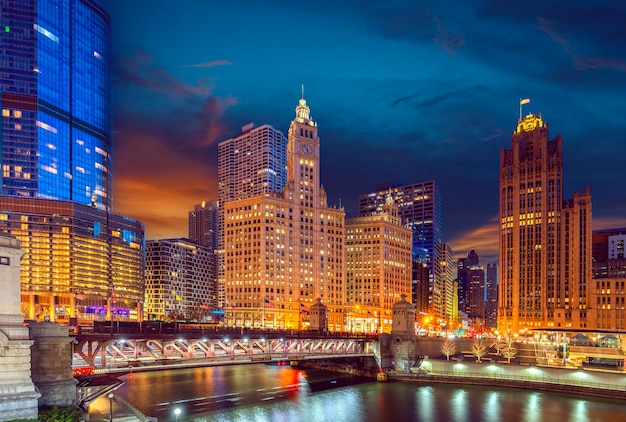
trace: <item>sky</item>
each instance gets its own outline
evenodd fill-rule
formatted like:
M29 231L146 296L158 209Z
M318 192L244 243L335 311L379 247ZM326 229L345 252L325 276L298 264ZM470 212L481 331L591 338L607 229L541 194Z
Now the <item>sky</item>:
M188 212L203 200L217 199L217 143L239 134L246 123L269 124L286 133L305 84L305 98L318 125L321 145L321 178L331 206L343 206L348 216L358 215L358 195L375 191L378 184L389 182L404 185L434 180L443 197L443 237L460 258L475 248L484 263L497 261L497 223L500 148L511 148L511 135L518 122L520 98L530 98L522 113L539 113L548 124L550 139L563 135L565 200L591 186L594 229L626 227L626 116L626 3L611 1L431 1L324 0L304 2L276 0L188 0L176 2L161 0L106 0L112 23L114 82L114 211L145 222L147 239L186 237Z

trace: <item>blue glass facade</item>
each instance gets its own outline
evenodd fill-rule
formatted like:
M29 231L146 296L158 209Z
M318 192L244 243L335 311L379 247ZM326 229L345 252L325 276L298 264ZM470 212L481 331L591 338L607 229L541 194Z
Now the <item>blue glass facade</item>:
M111 81L110 20L99 1L87 0L4 0L0 5L0 17L3 30L0 34L0 85L2 109L2 138L1 153L2 179L1 194L6 196L70 200L85 204L96 204L98 208L110 210L112 205L111 186Z

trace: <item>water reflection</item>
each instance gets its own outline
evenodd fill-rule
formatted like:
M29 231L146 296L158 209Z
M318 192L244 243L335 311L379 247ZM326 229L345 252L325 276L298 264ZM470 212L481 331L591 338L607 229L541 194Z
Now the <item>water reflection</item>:
M117 390L116 394L128 401L148 415L158 417L160 421L174 421L174 408L181 408L181 421L322 421L363 422L388 420L478 422L514 421L603 422L619 420L626 411L626 406L617 401L503 388L496 389L450 385L428 385L405 383L379 383L320 372L262 365L243 365L141 373L136 374Z

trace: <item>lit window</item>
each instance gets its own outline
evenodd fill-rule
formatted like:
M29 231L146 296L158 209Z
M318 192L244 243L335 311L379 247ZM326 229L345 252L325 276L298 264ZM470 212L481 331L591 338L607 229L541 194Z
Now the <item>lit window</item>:
M13 112L13 116L16 118L21 118L22 116L22 111L20 110L14 110Z
M2 256L1 258L0 256L0 265L10 265L10 259L11 258Z

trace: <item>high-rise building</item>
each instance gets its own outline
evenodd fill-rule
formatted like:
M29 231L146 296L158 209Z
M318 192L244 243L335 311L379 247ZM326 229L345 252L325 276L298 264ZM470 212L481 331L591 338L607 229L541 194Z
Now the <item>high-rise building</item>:
M202 321L208 321L213 319L213 312L217 307L217 288L215 280L215 268L213 264L214 252L207 247L196 244L186 239L161 239L146 241L146 276L145 313L147 318L166 319L188 319Z
M485 286L486 290L485 314L486 324L488 328L497 329L498 289L497 264L487 264L486 277L486 282Z
M402 300L403 294L411 298L412 276L412 256L411 231L403 225L398 213L398 208L390 197L380 213L347 218L345 224L345 260L346 270L345 301L348 331L390 333L392 326L392 306Z
M458 260L458 270L459 292L464 294L463 300L459 301L461 311L467 314L468 318L473 319L481 325L485 323L485 272L484 267L480 264L479 255L475 250L471 250L467 257Z
M413 252L416 256L426 251L425 261L429 269L429 311L434 313L434 317L443 318L446 305L440 301L444 282L442 260L442 199L439 190L434 181L426 182L403 186L397 186L390 183L377 186L376 192L359 195L360 207L360 215L379 213L384 205L389 194L398 206L403 223L411 229L412 233Z
M224 219L223 210L224 204L230 201L249 198L272 192L281 192L287 182L287 146L288 140L282 132L266 124L256 128L252 122L242 127L242 134L218 143L218 193L219 201L218 224L218 264L219 307L225 306L224 299Z
M422 323L425 318L428 314L429 308L429 273L427 263L414 257L412 265L413 276L412 277L412 302L415 306L418 322Z
M320 183L320 143L317 124L310 116L310 110L303 97L296 108L296 116L289 127L287 153L287 182L281 194L269 191L254 196L223 202L224 227L223 236L225 303L228 324L234 326L283 328L291 329L304 328L308 325L306 310L320 298L328 308L328 329L335 332L344 329L344 225L344 210L327 207L327 195Z
M458 283L455 283L454 253L450 245L444 242L441 249L442 251L440 264L441 272L440 278L441 282L440 298L436 299L437 295L433 296L433 302L434 306L432 309L436 318L440 320L442 326L447 330L454 329L459 316L458 301ZM440 289L432 289L436 294Z
M86 0L28 0L24 1L8 0L0 3L2 55L0 59L0 92L2 145L0 149L2 170L0 192L3 196L68 200L110 210L112 205L111 120L111 51L110 47L111 21L100 1Z
M70 201L0 197L0 230L11 234L20 240L22 248L25 252L21 262L21 306L23 315L28 319L43 319L48 316L51 321L66 322L72 316L84 321L108 319L135 320L142 317L144 252L144 227L142 223L93 207Z
M593 231L593 281L589 289L590 293L589 306L595 311L591 313L591 326L598 329L617 330L626 330L626 291L625 287L626 281L626 254L625 250L626 238L626 228L609 229Z
M217 251L218 247L218 212L219 210L217 201L203 201L199 204L196 204L193 211L189 211L188 216L188 236L190 240L198 244L209 248L210 250Z
M87 319L112 318L140 318L143 299L144 227L137 221L113 214L111 136L111 21L100 0L7 0L0 3L2 26L0 40L0 166L1 228L19 238L26 253L21 272L22 308L26 318L49 316L53 320L63 320L69 316Z
M588 187L583 195L575 194L572 200L563 201L562 184L562 139L559 134L553 141L548 139L548 126L539 115L531 113L518 121L517 127L512 136L512 149L502 148L500 156L500 260L500 276L498 306L498 330L502 333L515 334L531 328L547 327L562 327L587 328L587 285L591 278L591 194Z

